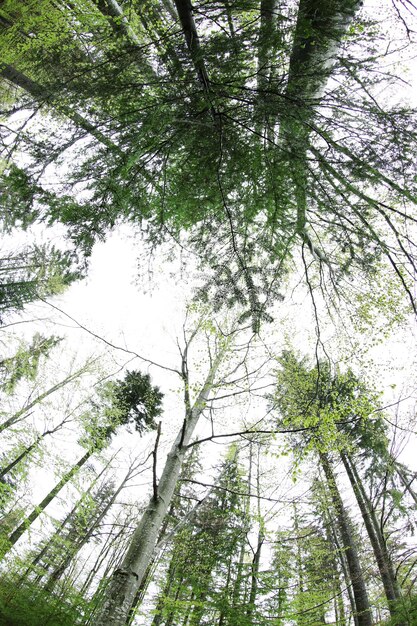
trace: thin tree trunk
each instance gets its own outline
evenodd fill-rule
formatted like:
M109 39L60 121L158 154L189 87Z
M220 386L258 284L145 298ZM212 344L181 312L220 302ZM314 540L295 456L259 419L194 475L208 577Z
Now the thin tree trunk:
M346 615L343 599L342 585L340 578L340 573L337 561L336 554L340 557L341 556L339 548L334 539L334 530L329 521L327 519L324 527L326 539L327 542L332 551L331 556L332 565L334 569L333 580L334 578L334 607L336 622L336 626L347 626ZM345 577L348 590L350 590L350 581L346 579L346 574L342 563L341 565L342 573ZM353 597L351 605L354 611Z
M33 449L38 445L40 441L48 435L55 433L62 428L66 421L67 417L66 417L55 428L45 431L41 434L37 436L33 443L26 448L11 462L6 466L0 470L0 481L6 475L17 465L32 452Z
M192 408L187 408L184 423L167 457L166 463L160 479L156 494L154 493L131 540L128 550L122 562L113 574L105 593L103 605L101 609L93 622L94 626L123 626L131 609L136 592L141 583L153 553L160 529L171 503L180 473L186 448L213 389L214 379L221 362L223 354L219 353L212 364L205 382ZM185 390L188 395L188 379Z
M397 473L403 485L416 504L417 504L417 495L416 493L411 487L412 482L415 480L415 476L413 476L410 481L406 476L400 464L396 462L394 462L394 466Z
M115 535L111 534L115 527L113 525L112 531L109 533L107 538L101 547L100 551L97 556L93 566L89 572L80 590L81 595L86 595L93 581L95 576L99 570L106 559L109 553L113 548L114 544L116 544L123 535L124 529L120 529Z
M321 452L319 455L322 467L326 477L336 514L346 556L346 560L348 565L356 607L358 622L358 626L372 626L372 615L366 588L356 546L353 537L349 518L342 501L330 463L327 455Z
M87 371L89 364L88 364L59 382L43 393L38 396L0 425L0 433L6 429L20 421L23 416L34 407L56 391L75 380L81 375Z
M229 590L231 578L232 564L232 556L230 556L228 565L227 576L225 586L223 592L223 598L222 607L224 603L229 601ZM219 619L217 626L224 626L224 620L226 619L226 615L223 607L220 611Z
M238 606L241 602L241 592L243 576L244 556L245 558L247 535L249 531L250 498L248 495L245 502L244 521L244 525L240 547L239 556L237 564L237 571L233 589L232 599L233 617L234 621L236 611L238 617ZM248 485L247 493L251 494L253 455L253 442L250 440L249 449Z
M11 65L6 65L0 68L0 76L19 87L31 95L42 105L43 103L51 105L58 111L70 119L78 127L84 130L93 137L100 143L113 151L122 154L122 150L107 137L92 123L77 112L72 110L69 106L59 101L59 97L42 85L34 81Z
M113 505L116 499L125 486L130 477L130 470L98 516L83 537L70 548L68 550L64 560L52 573L44 587L45 591L51 591L56 583L62 576L69 565L74 558L82 548L90 540L93 533L99 526Z
M0 481L17 465L27 456L29 455L31 451L35 448L40 441L42 437L49 433L45 433L37 437L33 443L26 448L10 463L2 469L0 471Z
M251 582L249 598L246 614L250 624L252 621L252 616L255 608L255 604L258 590L258 581L260 564L261 552L264 540L264 522L262 516L260 501L261 490L260 487L260 446L258 443L257 458L256 489L257 497L257 512L259 527L257 539L257 546L253 558L251 568Z
M358 619L356 614L356 610L355 601L352 591L352 585L346 560L346 556L344 550L340 544L337 536L337 532L334 526L333 520L330 517L327 521L327 523L331 533L332 541L334 544L339 560L341 569L345 583L347 592L349 598L349 602L355 626L358 626Z
M65 473L61 479L42 501L37 505L8 538L6 546L2 553L1 558L10 551L10 550L31 525L41 514L44 510L60 491L71 479L89 459L94 452L90 449L69 471Z
M62 531L68 522L73 516L85 498L91 491L108 468L113 459L113 457L94 479L78 501L68 513L58 527L53 535L40 551L33 559L32 562L21 578L22 581L36 566L48 551L51 546L55 543L55 539L60 536ZM44 574L36 578L36 582L38 582L43 578Z
M153 620L151 626L160 626L163 619L163 615L162 613L165 601L169 594L171 590L174 578L175 572L175 563L174 561L175 551L170 561L168 569L166 582L163 589L162 593L159 597L157 603Z
M255 603L257 595L258 589L258 580L260 564L260 560L262 547L264 540L264 535L261 529L258 534L257 541L257 547L253 559L251 567L251 584L250 588L249 601L247 606L246 615L251 624L253 612L255 608Z

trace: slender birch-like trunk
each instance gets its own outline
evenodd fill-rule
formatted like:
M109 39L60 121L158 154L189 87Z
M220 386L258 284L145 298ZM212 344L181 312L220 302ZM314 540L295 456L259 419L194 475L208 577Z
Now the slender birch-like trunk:
M41 514L49 504L56 496L59 492L81 468L93 454L93 450L89 450L85 454L61 479L55 486L39 504L33 508L31 512L11 534L8 538L4 548L2 551L1 558L10 551L20 538L32 524Z
M39 395L14 414L0 425L0 433L19 422L23 420L28 412L37 405L41 403L45 399L66 385L72 382L88 371L88 367L92 363L88 363L73 374L71 374L64 379L60 381L44 392Z
M91 524L89 528L81 538L71 546L68 547L67 553L63 561L54 569L44 587L45 591L51 591L58 580L62 577L64 573L78 553L89 541L95 531L99 526L115 502L117 497L124 488L130 477L130 470L129 472L120 484L96 519Z

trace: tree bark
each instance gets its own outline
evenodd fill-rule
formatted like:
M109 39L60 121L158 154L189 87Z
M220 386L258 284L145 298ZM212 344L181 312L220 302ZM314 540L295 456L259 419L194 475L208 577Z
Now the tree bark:
M341 452L342 461L356 497L365 525L378 567L386 596L391 614L393 616L393 610L397 601L401 598L401 591L395 576L394 568L387 550L385 540L375 517L375 514L365 492L359 476L354 465L345 453ZM399 622L397 626L403 626Z
M358 626L372 626L373 620L370 606L356 545L353 537L349 518L338 489L330 462L326 454L321 451L319 454L322 467L325 474L336 514L346 556L347 563L352 584L353 593L356 607Z
M8 553L34 521L39 517L44 510L60 491L82 467L92 455L94 451L90 450L85 453L85 454L61 479L42 501L37 505L8 538L6 546L2 552L1 557Z
M358 626L358 619L356 614L356 610L355 601L352 590L351 580L349 574L348 567L346 561L346 556L340 544L337 536L337 532L335 528L333 519L329 516L327 520L327 524L330 530L331 534L331 538L337 553L347 592L350 606L353 617L354 622L354 626Z

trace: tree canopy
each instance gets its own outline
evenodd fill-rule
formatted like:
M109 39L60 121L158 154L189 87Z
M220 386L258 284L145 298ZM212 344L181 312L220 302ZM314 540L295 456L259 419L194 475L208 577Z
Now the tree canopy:
M145 3L83 0L68 5L46 1L22 4L9 0L2 5L2 77L7 91L3 113L25 115L21 132L6 132L7 159L2 177L16 219L64 223L78 250L88 255L93 243L122 219L140 225L149 243L178 239L198 255L209 275L204 293L211 293L217 305L242 303L256 330L293 261L302 258L308 282L316 264L322 281L341 295L359 273L371 277L383 264L390 267L414 307L410 281L415 268L412 208L416 199L414 146L416 117L410 107L382 94L396 90L395 64L407 43L404 23L392 16L395 41L387 49L381 25L362 14L359 2L322 1L280 4L276 1L193 4L185 0ZM70 166L59 170L59 183L51 186L46 175L52 163L65 163L70 158ZM23 172L12 160L23 148L31 157Z

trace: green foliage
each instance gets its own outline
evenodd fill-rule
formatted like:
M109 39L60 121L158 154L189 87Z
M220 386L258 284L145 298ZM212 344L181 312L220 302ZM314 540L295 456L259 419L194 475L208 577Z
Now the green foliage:
M72 626L83 623L87 603L75 593L67 594L65 601L46 592L38 586L27 581L18 583L4 576L0 581L0 626Z
M43 245L39 246L33 245L16 254L7 254L0 259L0 323L5 315L13 311L21 310L26 304L39 298L43 298L61 293L73 282L81 278L82 274L80 270L74 268L74 255L68 251L61 251L53 246Z
M50 351L61 341L61 338L53 336L49 337L45 337L39 333L35 333L30 344L22 343L14 356L3 359L0 363L0 388L7 394L13 394L17 384L23 379L33 382L36 378L41 358L48 356Z
M367 389L366 385L349 369L346 373L332 372L328 361L321 361L313 368L306 359L299 359L293 352L287 351L278 359L281 367L277 372L277 390L275 396L271 398L271 403L279 412L279 420L283 427L293 428L297 439L297 427L303 436L305 454L312 449L318 449L324 452L334 449L349 448L354 439L368 441L367 446L373 436L376 445L386 446L386 435L378 430L382 425L381 420L371 421L370 417L374 412L377 405L377 395Z
M228 454L226 460L221 464L219 474L213 489L185 525L180 528L175 535L172 545L169 566L167 570L165 584L157 605L156 614L166 620L174 618L176 623L187 614L191 615L192 624L204 623L219 610L226 614L232 613L233 601L230 590L222 588L228 577L227 571L229 567L237 568L234 560L243 536L243 529L246 523L245 505L240 494L245 492L246 487L242 477L236 450L231 449ZM238 614L243 621L243 612Z
M143 374L138 371L128 371L122 381L117 381L109 383L109 389L114 397L114 408L118 411L120 424L133 424L135 429L140 433L147 429L151 429L156 427L156 418L160 416L162 411L162 403L163 395L159 388L151 384L151 379L149 374Z
M162 402L163 396L158 387L152 385L150 376L137 371L127 371L123 380L110 381L103 384L98 391L98 398L90 401L90 409L81 417L84 423L86 434L81 440L82 444L99 451L106 447L119 426L126 426L133 425L135 430L141 435L146 429L152 429L156 427L156 418L162 414Z
M384 622L384 626L396 626L400 623L408 624L411 626L415 626L417 623L417 596L413 594L412 595L408 595L398 602L394 609L394 613L392 617L386 622Z

